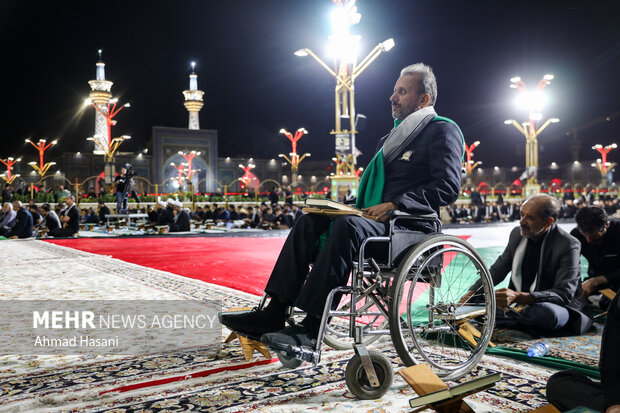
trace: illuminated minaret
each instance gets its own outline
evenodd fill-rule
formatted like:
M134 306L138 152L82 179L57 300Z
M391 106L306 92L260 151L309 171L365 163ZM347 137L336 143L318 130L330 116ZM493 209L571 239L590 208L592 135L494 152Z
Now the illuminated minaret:
M112 96L111 92L112 82L105 79L105 65L102 61L102 50L98 50L99 60L96 65L96 80L90 80L89 83L91 90L89 97L92 103L95 104L105 113L107 112L107 104L110 100ZM95 111L95 124L94 139L99 140L102 144L103 147L107 147L107 143L109 139L108 135L109 131L106 118L100 111ZM101 155L105 153L95 144L93 152L95 154Z
M199 112L203 106L203 94L205 93L197 88L197 76L194 71L195 67L195 62L191 62L192 72L189 76L190 81L188 90L182 91L185 98L184 105L189 113L189 123L188 128L194 130L200 129L199 124Z

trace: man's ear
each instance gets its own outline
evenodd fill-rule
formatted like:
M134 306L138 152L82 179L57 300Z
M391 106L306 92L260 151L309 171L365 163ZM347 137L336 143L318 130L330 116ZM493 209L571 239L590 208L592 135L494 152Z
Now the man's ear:
M424 94L421 101L420 108L426 107L429 105L430 101L431 98L429 94Z
M548 229L555 221L556 220L552 217L548 217L546 221L546 225L545 225Z

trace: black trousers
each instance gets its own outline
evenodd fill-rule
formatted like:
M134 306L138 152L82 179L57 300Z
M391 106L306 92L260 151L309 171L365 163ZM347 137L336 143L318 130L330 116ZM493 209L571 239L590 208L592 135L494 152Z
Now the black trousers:
M52 230L48 233L50 236L57 237L71 237L77 232L72 228L68 227L66 228L60 228Z
M583 374L573 370L565 370L554 374L548 379L546 393L548 401L561 411L567 411L581 406L596 410L600 412L605 412L603 389L600 382L595 382Z
M389 231L389 222L382 223L355 216L345 216L332 220L322 215L305 214L295 223L280 253L265 290L271 296L279 296L311 315L321 318L328 295L334 287L346 285L353 266L353 260L357 261L357 253L364 239L373 236L386 236ZM321 236L331 225L330 234L323 248L319 252L319 241ZM310 271L310 263L314 263Z

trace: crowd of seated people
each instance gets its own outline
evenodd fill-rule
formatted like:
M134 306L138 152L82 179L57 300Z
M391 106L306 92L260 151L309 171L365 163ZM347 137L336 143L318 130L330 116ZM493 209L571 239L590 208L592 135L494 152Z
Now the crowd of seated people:
M464 224L519 221L520 217L521 201L511 202L505 202L500 196L497 200L489 201L482 200L477 202L473 199L469 202L465 204L454 204L448 207L442 207L440 213L440 217L443 223ZM583 196L576 200L570 196L565 196L562 200L560 210L559 219L564 220L573 220L579 210L587 206L596 205L604 209L609 216L613 216L618 213L620 206L619 200L616 195L605 195L596 200L592 197L587 197Z

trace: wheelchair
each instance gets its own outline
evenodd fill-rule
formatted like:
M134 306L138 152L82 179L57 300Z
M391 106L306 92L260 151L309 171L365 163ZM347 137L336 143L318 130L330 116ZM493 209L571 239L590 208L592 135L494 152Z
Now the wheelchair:
M345 378L349 390L360 399L376 399L384 395L391 386L393 378L391 360L379 351L368 350L367 346L383 336L389 336L402 363L407 366L426 362L436 374L446 380L453 380L461 377L473 369L482 357L490 341L495 317L495 298L490 273L478 252L461 238L441 233L441 224L436 214L415 216L396 211L389 224L389 236L365 238L358 253L358 260L354 263L349 285L334 288L328 296L324 309L316 348L290 348L288 352L276 352L281 363L288 368L296 368L304 362L320 363L322 342L337 350L353 348L355 353L346 366ZM401 220L430 222L436 231L429 234L397 228L396 223ZM475 283L480 286L466 302L460 302L461 298ZM287 322L294 325L296 316L304 313L290 307ZM268 296L264 295L259 304L259 309L265 305Z

